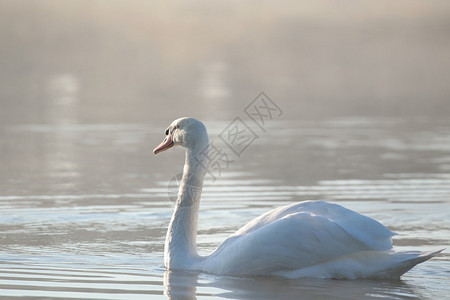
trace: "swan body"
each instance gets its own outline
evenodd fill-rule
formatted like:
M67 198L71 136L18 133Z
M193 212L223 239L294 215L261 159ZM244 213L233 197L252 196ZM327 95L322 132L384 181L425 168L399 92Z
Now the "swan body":
M153 151L156 154L179 144L186 148L186 157L183 175L175 208L168 230L165 244L164 261L166 269L200 271L222 275L273 275L291 278L305 277L326 278L398 278L417 264L426 260L442 251L428 252L395 252L392 248L392 237L394 233L375 220L338 205L321 201L306 201L276 208L252 220L220 244L210 256L198 256L196 246L196 239L200 196L209 160L208 154L209 142L206 129L202 122L192 118L182 118L174 121L166 131L166 139Z

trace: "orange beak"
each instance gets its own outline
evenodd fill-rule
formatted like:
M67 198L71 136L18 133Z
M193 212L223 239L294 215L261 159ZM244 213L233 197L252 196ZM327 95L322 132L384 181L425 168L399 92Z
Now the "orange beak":
M172 147L174 144L170 135L167 135L166 137L161 144L158 145L153 151L153 152L155 155Z

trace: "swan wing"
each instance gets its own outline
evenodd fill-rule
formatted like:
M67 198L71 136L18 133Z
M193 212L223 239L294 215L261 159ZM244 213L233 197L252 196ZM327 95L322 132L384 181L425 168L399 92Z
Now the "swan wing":
M378 250L392 245L384 240L391 237L392 233L380 223L337 205L327 203L322 201L318 202L307 201L279 208L271 211L255 219L227 239L204 261L201 270L222 274L247 275L269 274L281 270L294 270L308 267L329 260L363 250ZM371 235L368 239L360 230Z
M373 219L336 204L325 202L327 201L303 201L274 209L256 218L237 231L233 236L246 235L287 216L298 213L309 213L316 216L321 216L328 219L334 224L338 225L355 239L363 243L372 250L387 250L392 248L392 236L397 235L377 221Z

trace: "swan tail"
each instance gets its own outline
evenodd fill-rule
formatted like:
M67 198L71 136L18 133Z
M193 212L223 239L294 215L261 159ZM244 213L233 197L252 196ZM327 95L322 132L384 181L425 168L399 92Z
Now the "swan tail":
M399 252L393 253L393 257L394 261L392 265L387 268L374 273L371 277L384 278L399 278L405 273L411 269L418 264L423 262L433 257L443 251L445 249L440 249L442 250L423 252L412 251L410 252Z
M436 251L425 252L411 251L400 252L386 251L362 251L328 261L308 267L295 270L290 270L274 272L273 275L289 278L298 278L302 277L319 278L353 279L358 278L382 278L397 279L418 264L429 259L443 251L444 249Z

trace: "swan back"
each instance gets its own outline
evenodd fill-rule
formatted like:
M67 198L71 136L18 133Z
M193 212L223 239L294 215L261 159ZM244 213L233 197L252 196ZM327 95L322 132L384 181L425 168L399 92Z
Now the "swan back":
M280 270L290 271L305 268L354 253L385 250L391 249L392 245L391 238L394 233L376 221L338 205L320 201L305 201L272 210L251 221L222 243L211 256L200 265L200 269L209 272L213 270L221 274L248 274L259 275L272 274Z
M372 250L387 250L392 248L392 236L397 235L377 221L336 204L330 203L323 201L306 201L297 203L277 208L266 213L253 220L237 231L234 235L236 236L248 234L275 221L290 215L301 212L310 214L313 216L320 216L326 218L343 229L355 239L363 243Z

